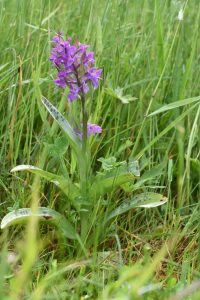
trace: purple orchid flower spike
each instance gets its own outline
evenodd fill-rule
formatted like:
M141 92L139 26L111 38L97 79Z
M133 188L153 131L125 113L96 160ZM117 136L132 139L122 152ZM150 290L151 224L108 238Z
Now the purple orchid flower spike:
M89 90L90 85L95 89L97 89L99 85L99 80L101 80L102 69L98 69L95 67L94 52L88 52L89 45L83 44L77 41L73 46L69 37L67 41L63 39L61 31L53 39L53 43L54 45L51 52L50 60L54 66L58 71L56 80L53 82L58 86L62 88L69 87L68 101L72 102L80 97L82 104L83 124L85 124L83 127L83 132L78 134L83 140L92 135L102 132L102 128L95 124L91 124L87 122L87 115L85 111L85 94L87 94Z
M70 91L68 98L70 102L74 101L82 94L86 94L89 90L89 83L91 83L94 89L97 89L99 84L99 80L101 80L102 69L98 69L93 65L95 65L94 54L93 52L88 52L89 45L82 44L78 42L74 45L71 44L71 40L69 37L67 41L64 41L61 31L59 34L54 37L53 42L55 45L52 49L50 59L58 71L58 76L56 80L55 79L55 84L63 88L67 86L69 87Z

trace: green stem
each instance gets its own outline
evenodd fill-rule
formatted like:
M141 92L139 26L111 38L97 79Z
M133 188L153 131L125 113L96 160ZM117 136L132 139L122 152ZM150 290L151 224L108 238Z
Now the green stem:
M80 168L81 168L80 171L82 175L81 178L81 185L84 198L85 197L87 193L87 189L88 173L88 158L87 139L87 114L85 110L85 98L83 93L81 96L82 114L82 150L81 148L82 156L82 162Z
M89 169L88 162L88 155L87 134L87 123L88 119L87 114L85 108L85 97L83 93L82 93L81 97L82 113L82 159L83 159L82 163L80 167L81 180L81 184L82 194L84 202L87 201L88 189L88 173ZM89 226L88 217L87 206L83 205L82 208L84 210L80 213L81 221L81 237L83 244L85 244L87 236L88 230L88 224Z
M83 129L82 134L83 132L82 141L82 152L83 150L86 154L87 148L87 121L88 119L87 114L85 110L85 98L83 94L82 94L81 98L82 110L82 117Z

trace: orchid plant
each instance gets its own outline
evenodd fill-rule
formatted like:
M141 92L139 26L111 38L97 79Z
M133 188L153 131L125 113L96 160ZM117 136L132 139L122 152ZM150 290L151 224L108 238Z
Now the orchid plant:
M59 187L79 215L80 226L76 226L67 217L52 209L44 207L38 207L37 211L33 211L28 208L24 208L13 211L7 214L3 219L1 223L1 228L3 229L15 224L28 220L31 216L35 215L42 221L51 222L57 226L65 238L77 240L84 248L89 242L88 235L95 231L95 226L101 225L102 237L106 232L106 227L108 222L131 209L138 207L155 207L163 204L168 200L160 194L152 193L141 193L132 197L113 210L108 207L104 216L97 214L96 208L105 205L105 196L112 191L119 187L123 189L125 183L133 183L136 177L140 176L138 161L120 162L116 162L115 158L98 159L102 162L101 170L95 175L92 171L90 161L90 151L88 141L91 135L102 134L102 128L96 124L92 124L88 122L89 118L86 108L87 95L90 89L97 89L102 78L102 70L95 67L94 52L89 52L89 45L82 44L77 41L73 44L71 39L65 40L61 32L54 37L52 43L53 45L50 57L53 66L57 71L57 77L53 82L59 87L63 89L67 87L69 91L67 98L69 102L80 101L81 105L81 116L78 129L74 129L72 125L44 96L42 99L42 103L53 118L58 123L65 133L75 157L79 171L78 182L73 182L70 177L61 176L31 165L20 165L12 169L11 172L21 171L25 170L38 175L53 183Z

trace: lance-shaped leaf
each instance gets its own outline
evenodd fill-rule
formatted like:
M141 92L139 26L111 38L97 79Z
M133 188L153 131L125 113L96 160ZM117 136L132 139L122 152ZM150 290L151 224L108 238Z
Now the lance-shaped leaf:
M149 192L147 193L142 193L135 196L129 200L123 203L111 212L108 216L106 220L107 221L132 209L135 208L141 207L146 208L152 208L165 204L168 200L167 198L160 194Z
M81 147L81 145L80 141L77 136L70 124L64 117L57 109L57 108L52 105L45 97L42 97L42 102L51 115L58 123L62 129L63 129L67 136L69 140L69 142L77 154L78 154L79 151Z
M12 171L10 172L24 171L24 170L40 176L46 179L51 182L58 184L60 183L56 181L61 177L57 175L43 170L35 166L31 165L19 165L10 170Z
M140 176L139 166L138 161L134 161L130 162L115 168L105 174L100 174L96 176L95 181L92 186L91 189L92 196L96 198L103 195L124 184L133 181L136 177Z
M36 217L41 221L51 223L55 225L62 233L66 238L73 239L77 239L77 234L72 224L63 216L59 213L52 209L44 207L39 207L38 206L37 211L33 212L30 208L24 208L13 211L9 213L2 219L1 224L1 229L4 229L9 227L10 226L19 224L23 224L29 221L31 217Z
M153 116L166 111L170 110L193 103L200 101L200 96L196 97L195 97L182 100L179 100L163 106L157 110L149 114L148 117Z
M79 190L71 181L68 177L67 179L62 176L57 175L53 173L45 171L37 167L30 165L18 165L11 170L11 172L23 171L27 171L37 175L53 183L61 189L67 196L72 202L72 205L73 203L76 207L76 202L75 204L74 199L78 197L80 195Z
M144 185L144 183L154 180L156 177L161 176L164 171L165 166L166 168L167 160L163 160L160 164L153 167L151 169L144 172L137 182L137 183L134 184L131 190L132 191L134 191L138 189L142 186Z

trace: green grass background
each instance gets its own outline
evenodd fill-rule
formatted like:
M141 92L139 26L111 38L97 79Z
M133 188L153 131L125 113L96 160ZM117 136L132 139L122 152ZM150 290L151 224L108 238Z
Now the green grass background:
M92 250L89 258L76 256L76 249L69 243L67 250L63 252L53 229L44 226L40 228L40 237L36 239L33 227L27 231L19 227L1 233L0 298L8 300L17 299L159 299L168 299L193 281L200 279L199 204L200 155L199 124L200 107L197 101L147 118L147 115L167 104L199 96L200 77L200 4L198 0L183 1L169 0L72 0L0 0L0 158L1 172L0 176L1 218L10 210L23 207L30 207L34 188L34 177L26 174L10 175L10 169L19 164L28 164L44 166L48 171L65 172L65 163L76 180L76 168L70 154L61 152L55 145L63 134L57 127L49 133L52 121L44 112L41 102L42 94L58 107L63 92L54 86L55 73L49 60L52 39L55 33L62 30L64 36L78 39L83 43L88 43L95 52L97 66L103 68L103 80L99 89L94 94L88 106L92 120L103 127L103 134L91 141L93 168L98 171L100 165L97 158L115 156L119 162L130 158L139 159L141 174L147 173L147 179L138 191L152 191L161 193L169 198L168 203L161 208L133 210L113 221L110 229L112 233L104 243ZM52 207L62 212L66 198L52 186L42 181L39 191L36 191L42 205ZM110 206L115 207L129 196L120 190L106 198ZM125 105L115 94L119 87L126 99L128 95L138 98ZM11 251L16 255L17 262L13 266L8 261L8 256ZM151 282L155 291L143 294L142 289ZM183 21L178 20L178 13L182 7L184 11ZM74 110L67 115L72 118L79 108L75 103ZM188 299L199 299L198 293ZM71 218L75 217L71 211ZM45 144L48 150L44 151Z

